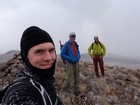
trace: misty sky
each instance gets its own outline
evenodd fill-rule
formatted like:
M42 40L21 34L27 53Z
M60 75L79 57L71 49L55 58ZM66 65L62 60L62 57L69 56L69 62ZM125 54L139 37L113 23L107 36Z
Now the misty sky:
M19 45L21 36L24 30L28 27L34 25L38 26L47 31L51 35L54 40L57 49L57 53L60 53L59 46L59 39L64 43L68 40L69 33L74 31L77 35L76 40L79 44L81 53L86 53L89 46L94 40L95 35L99 36L100 41L103 42L106 47L108 53L113 53L124 56L135 57L140 57L140 0L0 0L0 53L4 53L10 50L20 50Z

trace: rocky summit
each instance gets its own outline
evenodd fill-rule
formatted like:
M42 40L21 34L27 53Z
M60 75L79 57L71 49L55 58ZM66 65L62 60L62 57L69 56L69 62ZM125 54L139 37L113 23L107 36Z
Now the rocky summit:
M79 80L81 94L78 96L74 96L72 93L72 85L70 88L66 93L62 93L60 90L65 77L65 67L60 58L58 58L57 61L55 76L56 80L55 85L57 92L59 96L65 105L140 105L140 69L130 69L122 67L116 66L110 66L106 64L105 65L105 77L99 78L98 79L95 75L94 68L92 62L88 61L80 61L80 82ZM16 77L16 75L24 66L22 62L20 54L18 54L18 53L14 55L12 59L11 59L5 63L1 63L0 66L0 86L1 88L6 85L13 81Z

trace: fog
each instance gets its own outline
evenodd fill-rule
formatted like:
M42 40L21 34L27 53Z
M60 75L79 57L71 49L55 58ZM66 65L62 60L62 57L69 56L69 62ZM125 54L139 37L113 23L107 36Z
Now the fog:
M54 40L56 47L58 53L60 53L59 40L61 40L63 44L68 40L70 32L75 32L77 36L76 35L76 40L79 44L81 53L86 53L89 46L94 40L94 35L99 36L99 40L105 45L108 53L118 54L122 56L135 58L139 59L140 55L140 34L140 0L82 0L38 0L1 0L0 3L0 38L0 53L4 53L10 50L18 50L20 49L19 45L21 36L24 30L30 26L35 25L47 31L51 35Z

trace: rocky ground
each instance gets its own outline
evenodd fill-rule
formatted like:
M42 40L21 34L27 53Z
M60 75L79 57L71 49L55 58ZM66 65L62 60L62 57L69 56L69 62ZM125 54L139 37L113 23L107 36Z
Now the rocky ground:
M80 61L80 80L79 84L80 84L81 95L77 96L73 96L71 88L67 93L63 93L60 91L62 83L63 83L65 75L65 71L64 66L61 60L58 57L56 68L55 76L56 80L55 85L59 96L64 103L66 105L140 105L140 69L127 69L123 67L105 65L105 77L103 78L96 78L95 75L93 68L92 62L84 61ZM16 75L23 66L20 55L19 54L15 54L13 58L7 62L2 64L0 64L0 84L1 88L7 84L13 81L16 77Z

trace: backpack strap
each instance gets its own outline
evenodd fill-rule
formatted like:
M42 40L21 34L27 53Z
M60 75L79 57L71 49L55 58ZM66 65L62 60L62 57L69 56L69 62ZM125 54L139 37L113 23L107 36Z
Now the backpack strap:
M102 49L103 47L101 43L100 41L99 43L101 47Z
M66 52L69 50L70 46L68 43L69 42L66 42L67 48Z
M36 88L41 94L42 98L44 101L44 105L53 105L53 103L48 93L45 89L40 83L36 81L31 78L30 77L30 81L35 88L36 86ZM56 96L56 99L54 103L54 105L58 105L58 98ZM46 103L46 98L48 103L49 102L51 104Z
M50 103L49 105L53 105L52 102L52 101L49 95L42 85L38 82L33 80L31 77L30 80L31 83L40 93L44 102L44 105L47 105L49 103L46 103L46 100L47 98Z

